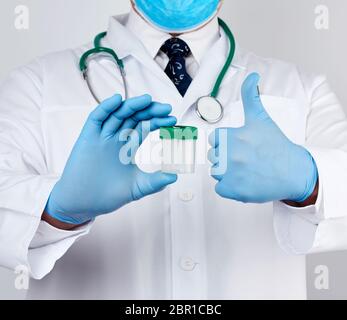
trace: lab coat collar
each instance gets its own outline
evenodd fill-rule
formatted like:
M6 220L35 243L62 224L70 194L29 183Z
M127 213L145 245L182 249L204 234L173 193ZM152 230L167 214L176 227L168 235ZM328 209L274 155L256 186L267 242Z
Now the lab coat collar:
M147 51L153 59L156 57L161 47L167 40L171 38L169 34L156 29L152 27L131 8L125 27L135 35L139 39L140 39Z
M162 81L167 81L170 86L177 91L173 84L166 75L160 67L151 56L144 45L138 37L127 28L127 22L129 18L129 13L124 15L116 16L111 18L109 22L109 27L107 32L107 36L105 40L107 46L110 46L116 53L120 59L124 60L130 56L134 58L144 66L148 71L152 73L158 78ZM126 64L125 66L125 73L126 71Z
M129 18L129 14L115 16L110 18L107 32L106 41L110 46L116 53L120 59L124 59L130 55L134 55L136 52L140 52L145 50L145 48L141 41L126 27L127 22Z

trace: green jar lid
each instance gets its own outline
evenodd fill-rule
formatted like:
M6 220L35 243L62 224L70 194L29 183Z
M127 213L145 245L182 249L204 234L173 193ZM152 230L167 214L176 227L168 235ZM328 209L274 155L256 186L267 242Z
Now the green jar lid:
M165 140L197 140L198 138L198 130L196 127L186 126L176 126L172 127L162 127L160 130L160 139Z

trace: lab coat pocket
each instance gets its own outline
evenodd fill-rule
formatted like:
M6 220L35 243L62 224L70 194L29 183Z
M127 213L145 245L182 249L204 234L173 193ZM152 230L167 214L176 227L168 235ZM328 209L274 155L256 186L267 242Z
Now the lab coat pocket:
M288 138L293 142L302 145L305 143L306 137L306 122L308 110L307 105L306 105L298 100L276 96L262 95L261 100L265 108L270 116ZM226 108L225 113L225 120L219 124L220 127L224 126L235 127L235 128L244 126L245 121L244 118L244 112L242 100L230 103Z

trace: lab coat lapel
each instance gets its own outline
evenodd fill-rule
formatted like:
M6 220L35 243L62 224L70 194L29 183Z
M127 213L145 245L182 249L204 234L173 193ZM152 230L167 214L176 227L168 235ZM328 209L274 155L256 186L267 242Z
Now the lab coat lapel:
M129 15L124 15L120 16L110 18L109 26L106 39L107 44L116 52L120 59L124 59L130 56L137 60L140 64L150 72L161 82L166 82L168 87L170 91L170 95L172 95L176 98L182 98L174 85L164 72L147 51L145 47L139 39L131 32L124 26L126 20Z
M191 110L198 98L209 95L212 91L218 77L226 61L229 51L229 41L223 31L221 37L211 49L206 54L201 63L198 73L194 79L183 101L183 105L178 115L177 115L180 122L185 114ZM226 78L230 79L238 72L239 68L236 61L237 54L235 54L234 62L229 69Z

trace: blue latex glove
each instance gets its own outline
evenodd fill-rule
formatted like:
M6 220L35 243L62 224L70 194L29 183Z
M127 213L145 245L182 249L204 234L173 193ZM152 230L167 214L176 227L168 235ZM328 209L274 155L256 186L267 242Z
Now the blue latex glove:
M316 165L310 153L304 148L291 142L270 117L261 102L258 90L259 74L252 73L245 81L242 87L242 94L245 116L245 126L241 128L219 128L210 137L210 143L213 147L209 152L208 158L213 163L212 176L219 182L216 186L216 192L223 197L246 203L261 203L286 200L301 203L312 195L318 181L318 173Z
M163 190L166 186L177 181L177 175L165 174L159 172L152 174L142 172L133 162L127 163L119 156L126 149L126 143L133 143L133 141L122 141L130 131L138 137L139 146L146 137L142 125L146 122L150 128L147 133L158 129L163 126L172 126L176 124L176 118L167 116L171 113L171 106L153 102L150 96L146 95L130 99L123 102L121 95L116 95L102 103L91 113L72 152L64 170L62 177L53 189L46 207L46 213L56 219L66 223L79 225L94 219L95 217L113 212L126 204ZM133 149L133 158L137 149Z

